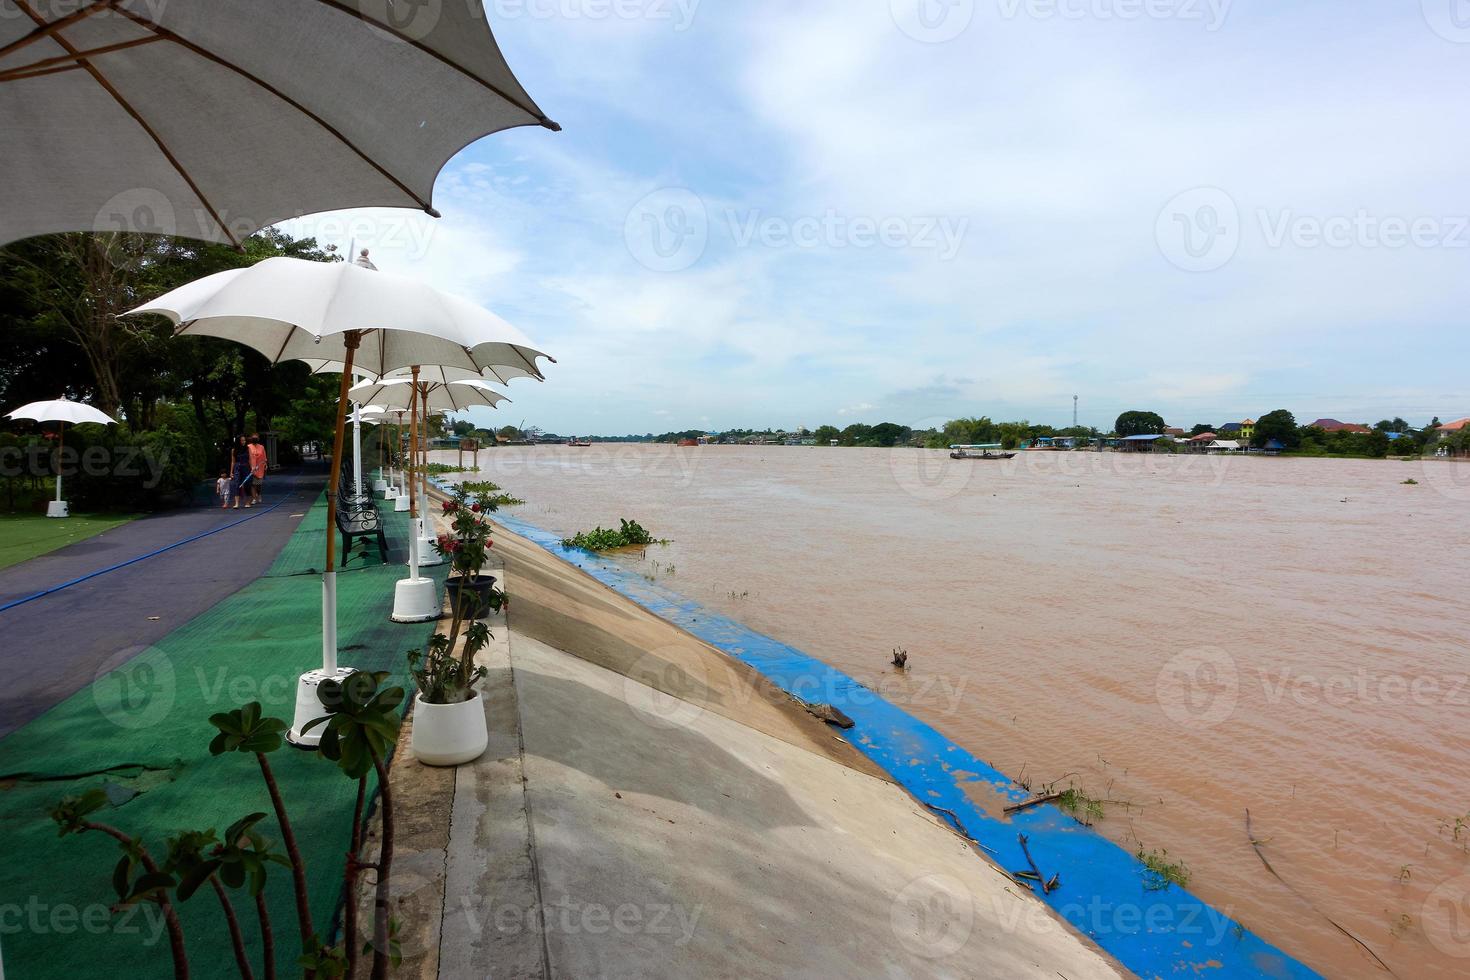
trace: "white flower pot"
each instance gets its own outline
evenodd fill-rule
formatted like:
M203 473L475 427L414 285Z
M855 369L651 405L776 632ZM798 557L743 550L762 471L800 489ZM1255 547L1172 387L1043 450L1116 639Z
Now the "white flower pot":
M483 754L488 744L488 732L481 695L477 691L473 698L466 702L448 705L429 704L416 694L410 745L414 755L421 763L432 766L454 766L475 760Z

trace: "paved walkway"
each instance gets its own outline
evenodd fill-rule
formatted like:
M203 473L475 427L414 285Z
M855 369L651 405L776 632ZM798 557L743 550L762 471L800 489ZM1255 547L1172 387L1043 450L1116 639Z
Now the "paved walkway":
M5 637L0 663L8 681L0 695L0 737L10 733L88 684L103 671L113 669L264 573L324 486L324 474L315 467L303 473L280 474L267 480L260 509L223 510L215 506L185 508L139 519L80 542L0 571L0 627ZM2 608L41 592L212 531L211 535L18 605Z

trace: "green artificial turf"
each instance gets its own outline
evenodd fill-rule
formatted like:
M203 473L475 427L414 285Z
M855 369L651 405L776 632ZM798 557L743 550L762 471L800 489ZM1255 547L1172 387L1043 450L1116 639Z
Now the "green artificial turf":
M142 838L155 856L163 855L165 837L184 829L223 828L245 814L272 809L255 759L245 755L209 756L210 715L258 699L268 714L291 720L297 675L320 664L320 578L306 569L320 567L326 504L316 503L269 572L0 742L0 836L7 856L0 863L0 938L7 975L26 978L171 977L169 944L155 909L112 915L105 911L115 898L109 875L120 854L117 842L98 833L60 838L46 810L62 797L111 782L116 800L137 794L93 817ZM319 756L287 747L269 756L306 862L315 927L325 937L332 933L357 785ZM395 683L404 683L404 650L422 644L431 626L390 623L394 584L406 574L400 561L382 566L375 557L355 561L338 578L340 662L365 669L395 671ZM217 898L207 887L179 906L194 978L237 977ZM267 889L280 976L294 976L300 948L289 869L272 866ZM233 895L259 977L259 928L248 892ZM404 554L407 518L384 510L394 554ZM279 847L280 835L273 815L257 827ZM57 642L65 642L64 622L58 622Z
M90 515L76 514L66 519L54 519L32 514L0 514L0 570L108 531L141 516L137 514L106 514Z

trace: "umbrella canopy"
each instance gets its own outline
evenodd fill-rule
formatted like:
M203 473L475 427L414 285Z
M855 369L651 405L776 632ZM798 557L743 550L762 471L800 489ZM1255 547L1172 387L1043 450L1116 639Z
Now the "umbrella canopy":
M115 424L115 420L92 406L66 399L32 402L8 413L7 418L40 421L51 421L75 423L93 422L103 424Z
M455 153L478 138L512 127L531 125L560 129L533 102L506 65L479 2L395 4L381 0L254 0L250 2L137 3L118 0L28 0L7 4L0 26L0 169L8 176L0 188L0 244L42 233L83 230L152 232L236 244L261 227L302 214L349 207L411 207L437 216L430 203L436 174Z
M459 412L475 406L487 406L492 408L510 400L483 381L465 381L446 384L426 384L420 380L420 391L427 389L427 411L432 412ZM411 409L414 396L412 381L407 378L363 383L349 390L349 395L353 400L370 402L385 409ZM420 400L420 411L424 406L424 401Z
M420 380L441 383L451 383L461 381L489 381L505 385L515 378L529 378L543 380L525 368L505 365L493 365L478 373L472 370L434 365L422 365L419 374ZM331 361L308 358L301 358L310 368L313 374L340 373L344 365L339 361ZM401 368L382 375L382 380L411 379L411 368ZM360 369L355 363L354 370L357 374L373 377L377 376Z
M186 284L128 313L161 313L178 326L177 334L221 337L249 345L274 363L296 359L347 364L347 332L362 332L362 340L351 362L353 371L376 376L415 365L443 365L477 373L502 364L541 378L536 358L555 360L535 348L524 334L481 306L404 276L369 270L350 263L324 263L276 256L246 268L223 271Z

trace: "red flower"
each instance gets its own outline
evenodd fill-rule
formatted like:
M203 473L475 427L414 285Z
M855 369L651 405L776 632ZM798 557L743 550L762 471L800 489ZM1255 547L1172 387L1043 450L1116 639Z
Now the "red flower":
M481 507L479 503L475 503L471 505L471 511L478 514L481 510Z
M443 510L446 514L455 512L458 508L457 502L451 501L445 501L443 504Z

